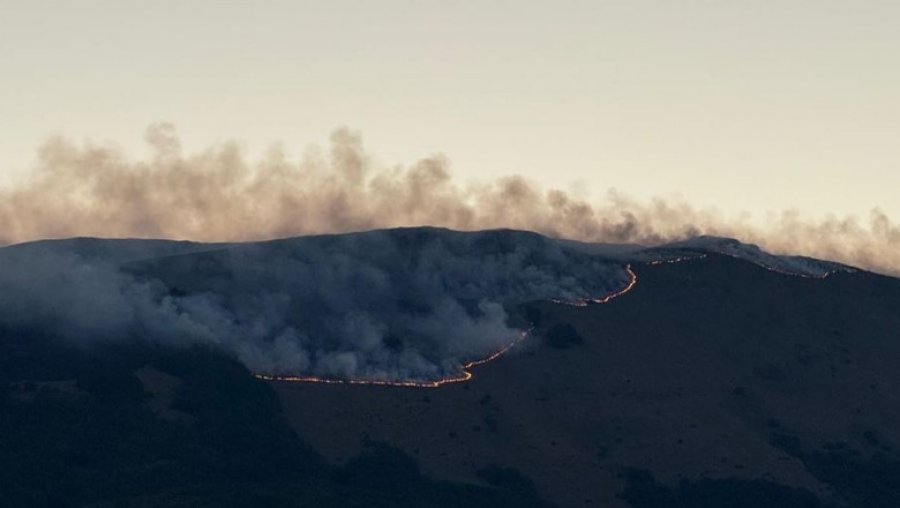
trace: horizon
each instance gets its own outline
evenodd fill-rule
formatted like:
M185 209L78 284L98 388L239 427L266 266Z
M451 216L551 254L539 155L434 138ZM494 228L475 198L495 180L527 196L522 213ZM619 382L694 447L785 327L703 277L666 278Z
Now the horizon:
M502 227L496 228L463 230L439 226L424 225L420 226L403 226L334 233L311 234L265 239L228 242L200 242L188 240L163 238L130 238L85 236L48 238L11 244L0 244L1 249L53 242L64 243L74 241L172 243L184 243L214 247L216 249L202 252L217 252L245 246L259 246L295 240L322 238L339 238L377 234L390 234L414 230L449 235L473 236L484 233L528 234L559 243L563 248L578 244L584 246L622 248L626 250L590 251L602 258L625 260L639 253L662 255L668 247L671 252L683 251L697 253L702 257L712 254L735 258L786 275L823 278L840 271L864 271L890 277L900 278L900 273L877 267L856 266L836 259L818 258L791 252L773 252L762 249L757 245L737 238L702 234L648 244L583 241L543 234L535 231ZM764 257L758 258L757 252L762 253ZM684 259L676 257L675 263ZM653 264L658 261L643 261Z
M0 189L17 188L36 176L41 145L54 136L117 150L131 160L145 160L151 153L141 136L144 126L168 121L179 127L184 153L195 154L235 141L249 160L257 161L277 145L291 161L324 144L329 130L346 124L368 138L374 167L408 167L435 154L445 154L460 185L483 185L516 174L544 189L560 189L589 204L601 201L610 188L644 202L660 197L731 216L747 216L758 225L769 215L792 211L814 222L851 216L863 221L874 208L897 220L900 204L893 195L900 183L895 141L900 131L900 75L892 59L900 49L900 36L889 22L900 14L900 6L891 3L793 2L771 5L641 2L492 3L479 6L435 2L371 4L347 1L316 5L274 1L264 7L199 1L149 4L92 0L43 8L40 2L6 5L0 24L0 47L7 49L0 103Z
M79 236L183 239L206 242L244 241L428 224L462 230L506 228L538 232L547 236L599 243L659 244L702 235L736 238L774 253L789 253L831 260L888 273L900 273L900 229L883 210L873 209L867 221L837 217L816 220L795 212L770 213L762 223L746 215L732 215L677 199L642 199L612 190L596 201L516 175L474 184L457 179L446 156L430 156L407 166L383 167L363 143L361 133L340 128L332 133L328 150L312 151L295 160L276 150L259 159L253 159L237 145L225 143L201 152L185 153L174 125L163 123L148 128L144 138L153 153L137 159L115 147L73 143L59 137L42 146L39 167L26 183L0 191L0 243L9 244L30 240Z

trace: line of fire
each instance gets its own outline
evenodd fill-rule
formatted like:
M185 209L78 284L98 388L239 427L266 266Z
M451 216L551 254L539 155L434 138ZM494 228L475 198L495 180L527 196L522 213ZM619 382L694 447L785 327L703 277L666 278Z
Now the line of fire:
M530 326L528 330L521 331L513 340L502 348L483 358L471 361L462 365L459 372L436 380L379 380L345 379L322 377L307 375L286 375L254 374L257 378L265 380L276 381L334 384L427 388L437 388L448 384L464 382L472 379L473 375L469 370L473 368L495 360L511 350L526 339L534 328ZM624 267L629 279L623 287L603 297L568 301L553 301L557 303L578 306L587 306L593 304L603 304L630 291L637 284L637 276L629 263Z

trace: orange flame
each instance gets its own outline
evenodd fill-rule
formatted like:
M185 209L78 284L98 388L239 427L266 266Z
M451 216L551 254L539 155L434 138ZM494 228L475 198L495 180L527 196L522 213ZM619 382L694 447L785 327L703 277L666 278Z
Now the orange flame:
M374 380L329 378L312 376L254 374L257 378L265 380L335 384L362 385L408 387L423 388L436 388L447 384L468 381L474 376L467 369L495 360L527 337L529 330L522 332L511 342L499 350L482 359L471 361L461 366L461 372L457 374L431 381L421 380Z
M437 388L448 384L469 381L473 376L469 369L492 361L500 357L526 339L532 328L522 331L511 343L483 358L471 361L462 365L459 373L435 380L428 381L420 380L382 380L342 379L312 376L255 374L258 379L279 381L336 384L384 386L426 388ZM595 298L572 300L551 300L555 303L583 307L593 304L604 304L632 290L637 283L637 276L630 263L624 267L629 278L626 284L618 290L612 292L601 298ZM705 253L691 256L669 259L649 261L643 264L650 265L657 265L675 263L705 258ZM759 264L754 263L774 272L803 277L824 279L834 271L817 276L786 272Z
M483 358L471 361L462 365L459 373L435 380L376 380L331 378L308 375L288 375L254 374L257 378L270 381L280 381L334 384L430 388L437 388L448 384L464 382L472 379L473 375L468 369L493 361L498 358L526 339L532 328L523 331L511 342L500 349ZM637 282L637 276L629 263L625 268L629 276L628 282L620 289L600 298L571 301L554 301L558 303L580 306L586 306L590 304L603 304L631 290Z

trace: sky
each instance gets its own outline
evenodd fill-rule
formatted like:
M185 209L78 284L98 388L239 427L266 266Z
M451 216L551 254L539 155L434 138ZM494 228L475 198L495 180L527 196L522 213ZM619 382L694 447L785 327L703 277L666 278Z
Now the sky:
M361 132L368 151L386 166L410 164L437 152L446 155L457 178L475 182L518 173L546 188L558 188L589 199L613 188L639 199L675 195L695 206L756 215L789 209L814 217L849 214L864 217L875 207L900 220L900 99L900 2L846 1L482 1L267 1L0 1L0 185L10 186L29 177L40 145L52 135L118 147L138 158L147 153L143 135L147 126L161 121L175 124L185 151L199 151L226 140L238 140L250 154L263 153L275 142L297 157L311 145L325 145L333 129L344 126Z

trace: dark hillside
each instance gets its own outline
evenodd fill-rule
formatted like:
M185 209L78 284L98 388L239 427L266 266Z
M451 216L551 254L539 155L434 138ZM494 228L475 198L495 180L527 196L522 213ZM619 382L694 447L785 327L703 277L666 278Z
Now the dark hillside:
M863 273L839 273L820 279L783 275L734 258L712 254L704 259L661 265L635 265L639 281L632 291L605 304L576 307L546 302L531 304L527 315L538 320L547 340L529 339L518 351L477 369L471 382L432 389L273 383L295 428L331 460L341 462L356 454L365 440L385 441L417 458L425 471L447 479L483 482L483 467L511 467L534 480L539 491L566 506L820 506L898 507L900 424L900 332L900 280Z
M19 348L15 369L3 369L0 385L0 503L4 508L87 507L396 507L544 507L530 483L486 485L456 484L424 477L411 457L385 444L372 443L345 466L331 466L286 424L273 391L233 359L210 349L164 349L134 344L100 348L90 351L64 348L52 341L24 340L26 346L39 349L22 355L22 341L14 345L16 333L5 330L0 335L5 360L11 344Z
M514 507L545 506L544 499L564 507L823 507L896 508L900 502L900 281L816 260L774 256L734 240L710 238L656 249L571 244L529 233L504 230L465 233L431 228L412 228L229 245L206 245L181 242L84 239L38 242L0 250L0 506L467 506ZM436 389L260 381L250 371L392 381L440 378L507 345L532 323L534 331L500 358L472 368L474 379Z

